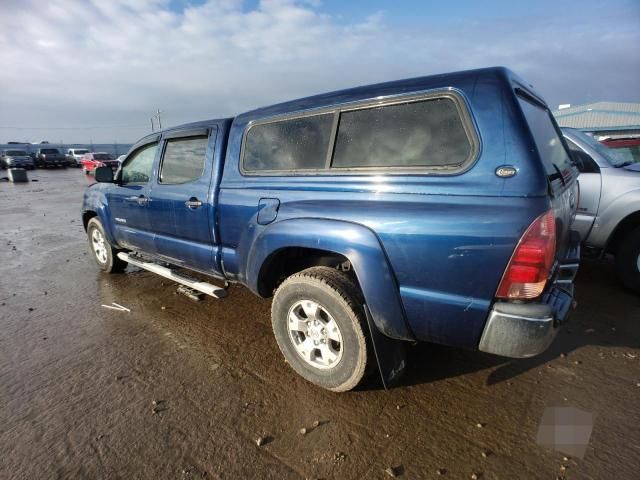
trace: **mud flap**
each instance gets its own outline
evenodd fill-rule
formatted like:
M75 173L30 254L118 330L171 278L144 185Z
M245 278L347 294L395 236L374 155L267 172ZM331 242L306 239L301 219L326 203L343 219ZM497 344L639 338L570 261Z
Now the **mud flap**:
M367 305L363 305L367 321L375 355L383 386L387 390L397 384L405 369L406 363L406 349L405 342L390 338L382 334L378 329L374 323Z

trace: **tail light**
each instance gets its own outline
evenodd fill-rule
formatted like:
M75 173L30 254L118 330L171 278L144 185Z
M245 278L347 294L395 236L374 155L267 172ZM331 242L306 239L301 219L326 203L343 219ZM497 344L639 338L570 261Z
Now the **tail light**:
M552 209L538 217L529 227L520 240L514 252L501 281L496 294L497 298L512 299L530 299L538 297L543 291L550 274L555 256L556 246L556 237L555 216Z

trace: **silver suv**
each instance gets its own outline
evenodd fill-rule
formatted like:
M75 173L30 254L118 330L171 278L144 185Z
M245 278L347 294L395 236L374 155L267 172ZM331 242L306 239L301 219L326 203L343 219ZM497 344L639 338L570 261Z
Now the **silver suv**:
M614 150L608 148L579 130L564 127L562 131L579 170L580 198L577 212L573 228L579 232L586 251L596 255L614 254L618 275L626 286L640 293L640 163L618 156Z

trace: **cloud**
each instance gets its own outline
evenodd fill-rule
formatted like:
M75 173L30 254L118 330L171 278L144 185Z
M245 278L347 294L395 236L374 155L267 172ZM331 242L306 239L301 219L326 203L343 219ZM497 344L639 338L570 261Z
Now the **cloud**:
M431 19L422 27L401 25L387 20L385 12L363 11L361 17L346 19L327 13L319 2L295 2L291 0L263 0L253 7L239 0L212 0L196 3L149 0L76 1L72 0L28 1L4 0L0 7L0 113L0 141L19 139L81 141L132 141L149 131L149 118L157 108L163 110L163 125L208 118L230 116L255 107L301 96L367 83L497 64L509 66L536 85L552 104L602 100L639 101L640 60L634 49L640 42L637 9L608 18L504 18L482 22L464 21L440 25ZM7 127L57 127L21 130Z

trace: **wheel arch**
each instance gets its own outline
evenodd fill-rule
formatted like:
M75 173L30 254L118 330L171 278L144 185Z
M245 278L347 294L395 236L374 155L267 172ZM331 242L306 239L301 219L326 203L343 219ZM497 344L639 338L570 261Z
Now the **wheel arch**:
M82 220L85 231L87 230L88 224L91 218L98 217L101 223L107 239L112 245L117 246L117 243L114 236L111 221L111 217L106 196L103 191L94 187L89 187L85 193L82 212Z
M257 236L247 256L245 274L249 288L260 296L269 296L279 274L293 269L297 263L281 266L277 262L286 263L293 258L299 258L304 268L309 268L308 261L327 261L340 263L346 259L362 292L376 327L388 337L401 340L414 340L415 338L408 324L400 297L398 284L383 247L374 232L362 225L344 221L317 219L292 219L281 221L268 226ZM310 254L310 258L305 258L303 254Z
M625 236L635 229L640 227L640 210L628 214L628 215L620 221L608 239L605 250L607 252L615 255L621 243Z

